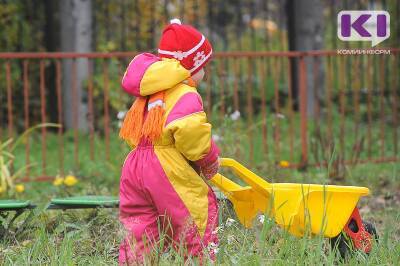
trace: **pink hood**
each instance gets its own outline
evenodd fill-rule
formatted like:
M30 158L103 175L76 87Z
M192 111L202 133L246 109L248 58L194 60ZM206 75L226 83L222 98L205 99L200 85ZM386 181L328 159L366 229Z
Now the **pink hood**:
M183 81L190 77L190 72L183 67L177 59L162 59L150 53L143 53L134 57L128 66L126 71L122 79L122 87L127 93L137 97L140 96L147 96L174 87Z

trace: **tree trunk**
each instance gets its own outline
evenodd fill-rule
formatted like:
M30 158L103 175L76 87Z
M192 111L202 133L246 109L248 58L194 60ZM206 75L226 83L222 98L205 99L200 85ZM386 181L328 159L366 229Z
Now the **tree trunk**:
M74 60L72 59L63 60L63 100L64 122L66 129L70 129L76 126L83 131L88 131L87 114L87 104L84 99L86 98L84 94L83 83L88 77L88 60L83 58ZM62 0L60 6L61 32L61 50L65 52L90 52L92 39L92 7L91 0Z
M318 0L287 0L287 8L288 26L289 36L289 50L300 51L321 50L323 47L323 2ZM307 58L306 61L307 73L306 77L307 81L307 114L313 117L315 108L315 92L319 92L323 90L324 77L323 66L322 62L316 62L319 67L316 72L314 78L314 70L312 58ZM299 70L295 61L292 58L292 74L293 94L296 100L298 98L299 79L298 76ZM320 60L320 58L315 58L315 60Z

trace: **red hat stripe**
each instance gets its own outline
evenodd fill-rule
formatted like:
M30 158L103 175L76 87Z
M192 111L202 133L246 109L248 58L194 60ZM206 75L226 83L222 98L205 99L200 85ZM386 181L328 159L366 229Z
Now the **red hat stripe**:
M161 54L170 55L179 60L181 60L184 58L185 58L193 53L200 48L203 44L205 40L205 38L203 34L202 37L199 43L191 49L190 50L185 52L181 51L169 51L158 49L158 53Z

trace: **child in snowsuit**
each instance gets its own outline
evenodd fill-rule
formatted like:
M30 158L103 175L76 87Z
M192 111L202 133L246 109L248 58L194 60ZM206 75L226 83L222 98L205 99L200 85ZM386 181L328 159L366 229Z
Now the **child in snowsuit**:
M170 244L174 247L185 246L189 256L203 257L208 247L217 245L218 240L215 231L218 221L218 211L217 200L213 191L203 178L209 179L217 173L219 151L211 136L211 126L207 121L201 98L196 89L196 83L200 82L204 74L203 68L212 55L212 47L206 38L193 27L181 24L179 20L172 20L170 25L165 28L159 44L158 56L147 53L140 54L131 61L122 80L122 87L128 93L137 97L134 103L124 119L120 134L133 148L124 162L120 182L120 219L128 234L120 246L119 264L141 261L159 239L160 230L164 230L172 240ZM213 258L212 250L208 254Z

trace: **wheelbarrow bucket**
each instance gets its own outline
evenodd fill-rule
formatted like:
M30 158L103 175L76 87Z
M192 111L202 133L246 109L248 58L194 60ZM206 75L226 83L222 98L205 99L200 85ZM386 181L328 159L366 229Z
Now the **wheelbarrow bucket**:
M306 234L321 235L331 238L337 236L343 229L353 212L361 196L365 196L369 194L369 189L365 187L323 185L311 184L281 183L269 183L233 159L223 158L220 166L230 168L241 179L249 186L242 186L220 174L218 174L211 179L212 183L219 188L232 203L239 220L246 227L252 227L254 218L260 213L266 213L269 217L273 218L278 225L296 236L302 236Z

